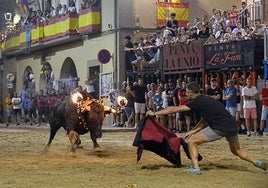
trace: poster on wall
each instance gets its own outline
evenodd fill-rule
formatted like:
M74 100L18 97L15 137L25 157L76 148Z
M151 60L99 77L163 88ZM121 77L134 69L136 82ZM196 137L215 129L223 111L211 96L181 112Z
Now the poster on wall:
M107 73L101 73L100 78L100 96L108 96L108 95L112 88L113 78L113 73L111 72Z

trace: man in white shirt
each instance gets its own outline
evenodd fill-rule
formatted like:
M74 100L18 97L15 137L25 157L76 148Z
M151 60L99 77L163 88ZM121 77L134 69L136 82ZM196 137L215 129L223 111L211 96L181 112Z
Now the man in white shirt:
M258 91L256 87L254 86L252 86L252 80L249 76L249 78L247 78L247 84L242 90L243 103L244 115L247 132L247 136L251 136L250 130L251 131L250 123L250 119L254 120L253 121L254 133L255 136L259 136L259 134L257 131L257 118L256 101L255 101L258 97Z
M21 113L22 104L22 100L20 96L19 97L16 91L14 94L14 97L12 99L13 109L14 117L15 115L17 125L20 125L22 112Z
M241 32L243 38L246 34L246 33L244 29L242 27L242 23L241 22L237 22L236 27L237 25L237 27L233 29L232 34L234 39L238 38L237 37L237 33L240 32Z

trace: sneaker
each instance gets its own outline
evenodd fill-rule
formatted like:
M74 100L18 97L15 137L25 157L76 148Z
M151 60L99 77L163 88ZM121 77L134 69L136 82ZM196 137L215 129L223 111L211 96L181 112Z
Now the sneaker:
M254 132L254 136L260 136L259 132Z
M254 165L259 168L263 169L265 172L267 169L267 163L260 161L256 161Z
M251 134L248 130L246 135L249 137L251 136Z
M20 125L20 123L17 123L16 126Z
M197 175L201 175L201 172L199 168L194 168L190 165L191 166L184 171L187 173L196 174Z
M40 125L40 123L38 123L34 126L39 127Z
M130 127L129 123L126 121L125 123L125 127Z
M241 134L244 135L248 134L247 133L246 129L243 129Z
M117 127L117 123L115 123L111 126L116 127Z
M260 131L259 134L260 137L264 136L263 135L263 131Z
M182 133L183 132L180 128L178 131L178 133Z
M9 125L9 123L7 123L6 126L7 128Z

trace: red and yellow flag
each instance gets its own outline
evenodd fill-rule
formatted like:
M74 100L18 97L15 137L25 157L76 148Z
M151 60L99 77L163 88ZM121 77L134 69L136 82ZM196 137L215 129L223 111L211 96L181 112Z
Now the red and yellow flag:
M166 25L166 23L168 19L171 12L175 13L176 15L175 19L178 20L179 24L179 26L186 26L189 21L189 3L174 3L158 2L157 5L157 25L160 26ZM178 0L176 1L181 1L179 0ZM173 0L175 1L177 0Z

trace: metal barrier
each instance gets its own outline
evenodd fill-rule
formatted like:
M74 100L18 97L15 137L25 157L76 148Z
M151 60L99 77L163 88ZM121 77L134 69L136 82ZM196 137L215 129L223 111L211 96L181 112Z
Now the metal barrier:
M64 93L71 91L77 88L78 86L78 84L79 78L65 78L67 79L62 79L56 80L56 91L61 94Z

